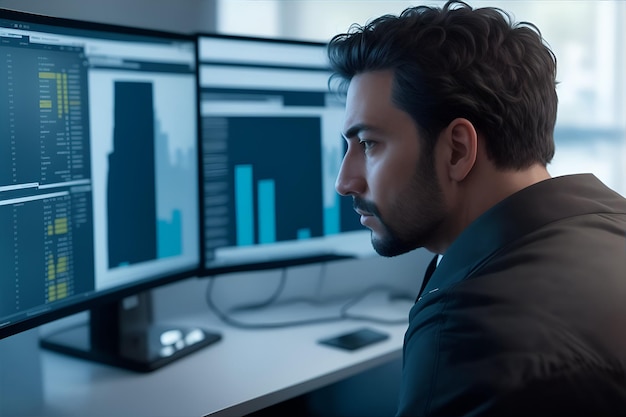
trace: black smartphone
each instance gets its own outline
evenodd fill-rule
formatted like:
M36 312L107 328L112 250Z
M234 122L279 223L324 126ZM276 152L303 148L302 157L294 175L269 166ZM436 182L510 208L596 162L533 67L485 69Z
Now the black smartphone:
M369 328L361 328L354 331L319 340L319 343L351 351L388 339L389 335L383 332Z

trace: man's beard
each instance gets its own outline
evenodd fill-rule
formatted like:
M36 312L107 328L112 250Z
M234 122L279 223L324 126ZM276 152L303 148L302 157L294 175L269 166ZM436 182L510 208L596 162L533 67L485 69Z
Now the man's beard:
M371 237L373 247L379 255L387 257L396 256L424 246L433 239L435 231L443 221L445 214L445 207L443 201L443 197L433 165L432 155L424 155L419 163L413 178L402 194L397 196L387 209L384 218L376 204L355 196L353 200L354 208L370 213L376 217L382 226L382 231L376 232L372 231Z

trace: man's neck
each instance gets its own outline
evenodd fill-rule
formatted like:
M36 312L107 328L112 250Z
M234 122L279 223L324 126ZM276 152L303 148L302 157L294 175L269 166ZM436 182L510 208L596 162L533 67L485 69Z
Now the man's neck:
M452 202L447 220L437 234L442 237L437 243L427 248L435 253L444 254L447 249L463 230L486 211L504 199L529 186L550 178L551 177L546 168L540 164L536 164L524 170L497 170L492 164L484 164L475 169L458 188Z

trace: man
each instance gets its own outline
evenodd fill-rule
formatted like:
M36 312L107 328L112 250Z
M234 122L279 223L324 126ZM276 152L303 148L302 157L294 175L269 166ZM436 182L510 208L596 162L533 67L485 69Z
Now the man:
M423 246L441 257L437 266L432 262L415 305L411 310L404 348L403 380L398 416L626 416L626 200L589 174L551 178L546 167L554 155L553 133L556 117L556 58L543 42L538 29L530 24L515 24L504 11L491 8L473 9L465 3L451 2L441 8L419 7L406 9L400 16L384 16L332 38L328 51L333 70L347 96L344 135L348 146L335 187L343 195L351 195L362 224L371 230L372 244L379 254L392 257Z

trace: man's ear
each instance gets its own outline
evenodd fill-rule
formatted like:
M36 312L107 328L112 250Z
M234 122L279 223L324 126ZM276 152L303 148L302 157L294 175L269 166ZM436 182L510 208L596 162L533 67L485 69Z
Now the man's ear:
M466 119L462 118L456 118L442 132L446 151L444 153L447 173L449 178L454 181L459 182L465 179L475 165L478 149L478 142L477 133L472 123Z

